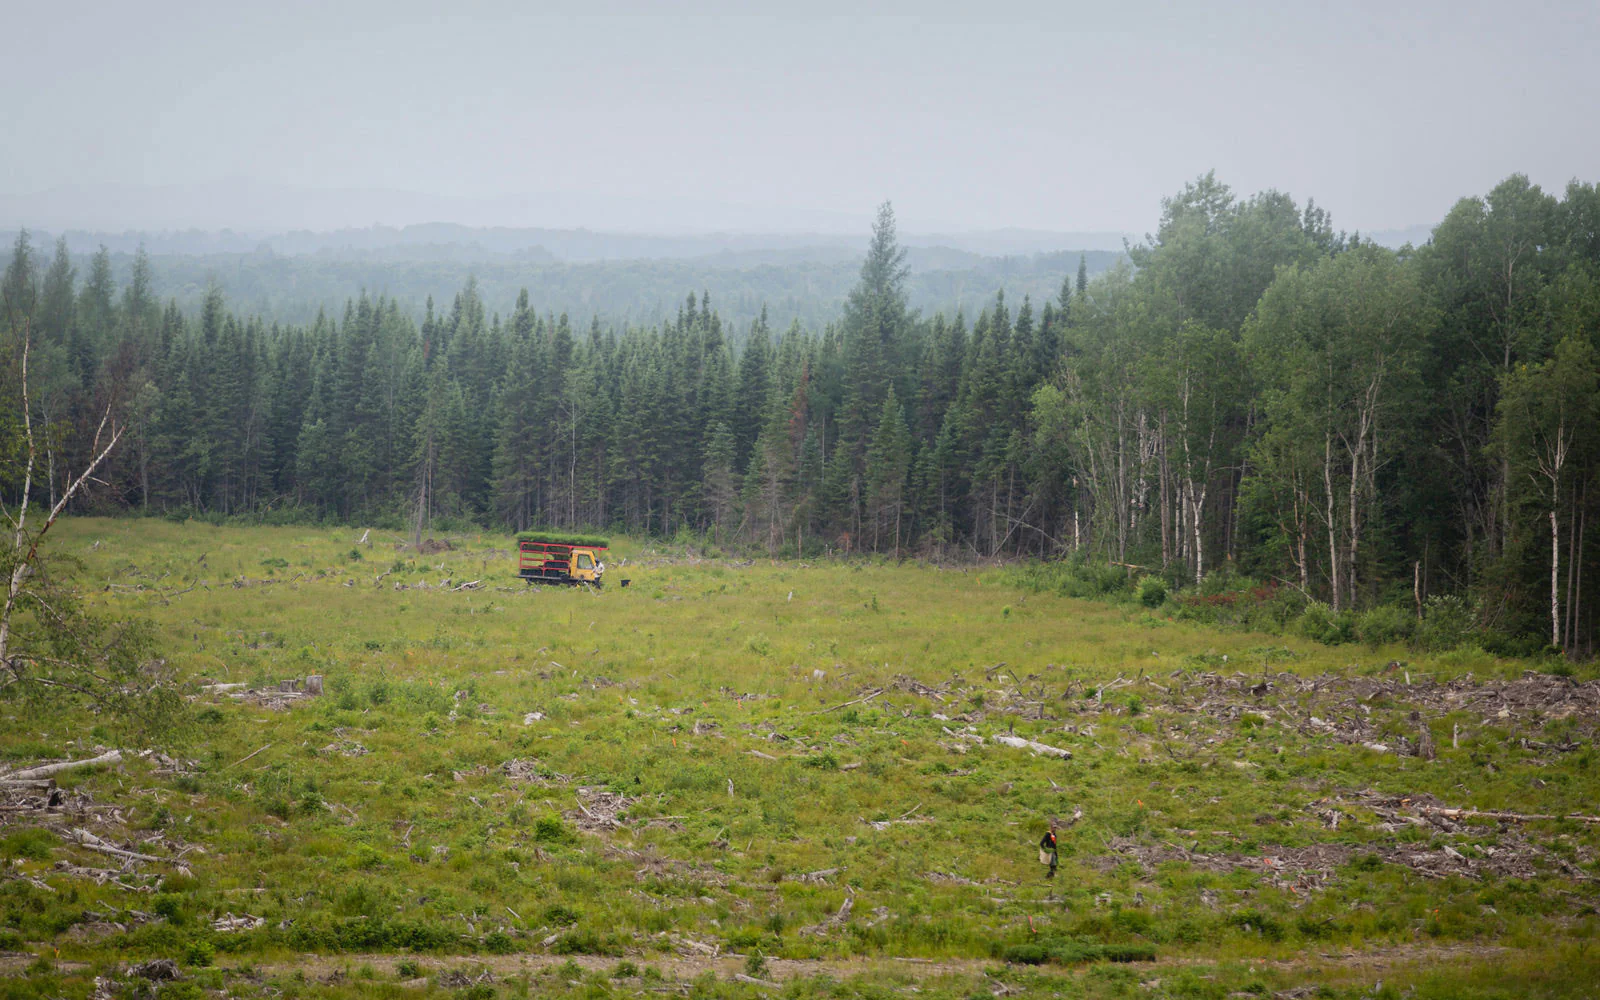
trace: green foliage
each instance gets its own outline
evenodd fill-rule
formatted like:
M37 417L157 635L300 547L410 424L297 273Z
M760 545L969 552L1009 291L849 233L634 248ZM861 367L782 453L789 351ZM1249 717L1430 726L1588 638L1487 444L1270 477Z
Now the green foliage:
M1146 962L1156 960L1156 948L1145 944L1109 944L1080 939L1049 939L1008 946L1000 953L1004 961L1015 964L1038 965L1048 963L1063 965L1083 964L1102 961L1115 963Z
M1137 587L1137 592L1140 603L1149 608L1158 608L1166 602L1167 596L1167 589L1166 582L1159 577L1153 576L1140 577Z
M765 978L768 973L767 957L761 949L757 948L747 953L744 964L744 971L746 975L755 978Z
M197 938L190 941L183 953L183 961L185 965L200 968L208 967L213 963L216 952L214 945L209 941L201 938Z
M544 843L555 845L577 843L576 834L557 816L541 816L534 822L534 840Z
M511 936L500 930L496 930L487 935L483 941L483 949L491 954L502 955L510 954L517 950L516 942Z
M22 859L40 861L49 859L52 851L59 843L59 838L50 830L39 828L27 827L10 832L0 839L0 859L9 860Z
M546 531L521 531L514 536L520 541L560 544L582 547L607 548L610 544L610 539L604 536Z
M1328 643L1413 641L1433 650L1473 642L1500 654L1593 648L1593 620L1579 607L1597 568L1573 543L1600 497L1582 488L1599 464L1600 246L1593 240L1596 188L1579 181L1556 196L1518 175L1452 208L1427 245L1396 253L1336 230L1327 211L1272 190L1243 198L1210 173L1163 199L1157 230L1093 283L1069 253L981 265L1002 293L961 314L918 307L974 299L959 273L908 272L907 260L950 252L901 247L892 207L882 206L861 260L740 270L716 307L704 290L665 310L671 281L697 282L677 263L545 264L520 274L542 284L518 294L498 265L442 287L443 270L348 285L412 290L338 303L292 301L355 265L337 257L244 259L221 268L241 301L291 322L231 313L220 286L170 259L185 306L163 310L151 290L151 260L95 257L82 287L64 246L49 263L18 233L5 285L38 313L35 408L65 457L85 452L109 361L137 357L140 385L113 393L138 444L114 454L95 502L209 525L360 522L398 533L548 528L547 538L591 528L678 536L683 544L811 557L835 553L950 558L1070 557L1059 567L1017 573L1039 592L1135 599L1155 610L1164 583L1177 615L1240 628L1289 627ZM1413 580L1425 594L1456 593L1483 610L1469 627L1406 628ZM1295 595L1207 603L1209 580L1247 574ZM355 571L363 552L347 549L306 572ZM15 467L15 418L0 421L0 459ZM248 563L279 578L287 556L266 549ZM768 305L797 319L787 331L770 326ZM76 634L112 636L122 622L97 622ZM150 692L125 676L106 691ZM0 329L13 355L18 319ZM596 319L576 330L565 307Z
M1469 641L1475 632L1476 612L1468 601L1453 595L1441 595L1429 597L1425 603L1423 619L1416 631L1417 642L1421 648L1434 652L1442 652L1457 648Z

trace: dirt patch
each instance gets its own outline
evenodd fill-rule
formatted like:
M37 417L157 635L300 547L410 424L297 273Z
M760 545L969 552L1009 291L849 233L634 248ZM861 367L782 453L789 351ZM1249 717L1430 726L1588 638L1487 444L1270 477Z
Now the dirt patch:
M523 974L537 974L570 961L586 972L613 970L618 960L590 955L561 956L534 954L447 959L375 954L350 954L333 956L306 955L287 963L253 965L258 974L269 977L290 974L303 969L308 977L321 978L350 967L371 966L383 976L394 977L396 964L403 959L418 963L425 975L477 977L487 972L501 980ZM1497 946L1468 945L1415 945L1346 952L1304 952L1288 959L1255 959L1255 963L1292 972L1310 973L1322 968L1347 968L1366 974L1380 974L1405 967L1493 960L1508 950ZM768 959L766 978L778 982L827 976L842 982L860 976L885 975L922 981L950 977L982 977L997 964L987 959L882 958L823 960ZM743 955L729 952L705 953L696 948L683 948L672 954L637 954L633 958L641 964L654 967L686 989L689 980L709 971L726 980L743 971ZM1162 971L1213 965L1216 959L1202 957L1163 959L1140 967L1158 978ZM714 951L711 945L703 945L705 952Z

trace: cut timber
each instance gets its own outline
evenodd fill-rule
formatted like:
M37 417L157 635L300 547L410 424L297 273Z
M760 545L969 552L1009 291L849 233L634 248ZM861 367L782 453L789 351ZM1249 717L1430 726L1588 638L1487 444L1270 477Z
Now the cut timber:
M1071 759L1073 754L1068 750L1052 746L1012 735L1001 734L990 738L995 742L1020 749L1026 749L1036 753L1066 759Z
M34 767L0 776L0 781L30 780L47 778L62 772L81 767L120 762L123 757L120 750L113 750L93 758L62 762Z
M1416 806L1417 811L1425 815L1431 815L1454 820L1486 819L1484 820L1519 822L1567 820L1590 824L1600 824L1600 816L1593 816L1578 814L1557 815L1553 814L1524 814L1502 811L1483 811L1470 809L1424 806Z

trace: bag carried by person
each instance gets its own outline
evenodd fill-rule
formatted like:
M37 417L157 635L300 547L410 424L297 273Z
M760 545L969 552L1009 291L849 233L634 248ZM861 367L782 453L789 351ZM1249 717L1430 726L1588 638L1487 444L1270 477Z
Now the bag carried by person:
M1051 861L1051 853L1040 847L1039 852L1039 863L1048 865Z

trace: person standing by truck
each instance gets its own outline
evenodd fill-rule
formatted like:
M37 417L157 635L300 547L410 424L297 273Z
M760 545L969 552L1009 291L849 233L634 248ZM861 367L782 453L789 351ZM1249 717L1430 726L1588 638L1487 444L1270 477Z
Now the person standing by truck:
M1058 822L1053 816L1049 822L1049 828L1039 844L1039 859L1041 864L1048 864L1047 878L1053 879L1058 867L1058 851L1057 836Z

